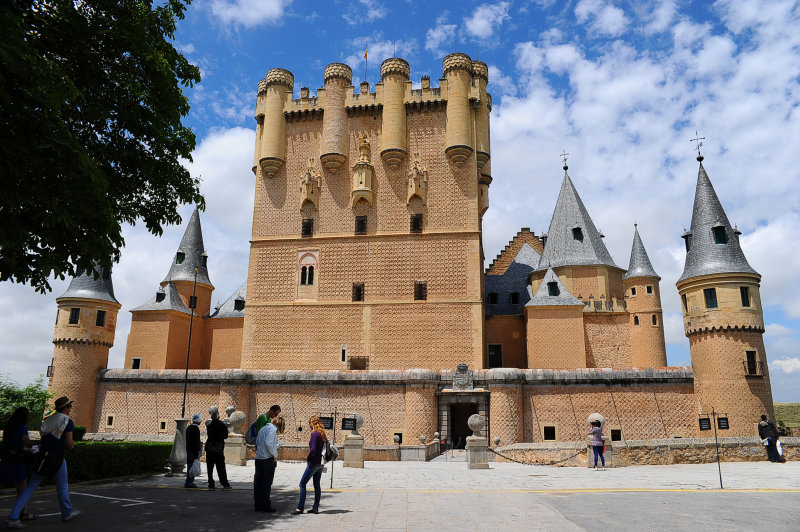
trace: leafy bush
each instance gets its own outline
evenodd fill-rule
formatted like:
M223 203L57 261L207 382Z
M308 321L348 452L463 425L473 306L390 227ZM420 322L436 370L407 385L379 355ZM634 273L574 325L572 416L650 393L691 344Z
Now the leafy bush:
M80 442L74 451L67 453L66 457L70 481L82 481L139 474L163 472L167 466L172 444L159 442Z
M43 414L49 403L52 396L49 392L42 376L32 383L23 387L13 380L6 376L0 376L0 429L3 427L15 409L21 406L27 407L30 412L28 427L32 430L38 430Z
M87 431L85 426L75 426L75 430L73 432L73 437L74 441L82 441L84 436L86 432Z

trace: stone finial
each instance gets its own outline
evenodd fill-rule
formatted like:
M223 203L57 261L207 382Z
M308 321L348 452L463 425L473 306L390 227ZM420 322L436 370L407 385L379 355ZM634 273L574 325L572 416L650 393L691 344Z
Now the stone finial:
M495 446L499 446L501 441L500 437L495 437L493 440Z
M230 412L228 417L229 427L233 430L234 434L244 434L246 421L246 415L241 411L237 411Z
M468 426L473 433L473 436L480 436L482 431L485 426L485 421L483 417L479 414L472 414L468 419Z
M419 439L421 444L424 445L425 445L427 440L427 436L423 435L420 435Z
M393 440L395 444L399 444L400 442L400 436L396 434L395 434L393 438Z
M355 428L351 432L352 435L359 435L359 434L358 430L363 426L364 422L362 414L354 413L349 416L355 420Z

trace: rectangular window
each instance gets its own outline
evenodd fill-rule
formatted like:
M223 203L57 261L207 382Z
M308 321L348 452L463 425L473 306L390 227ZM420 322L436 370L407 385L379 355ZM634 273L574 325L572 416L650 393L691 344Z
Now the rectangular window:
M727 244L727 237L725 227L721 226L717 226L712 228L715 244Z
M635 296L637 295L637 291L636 287L631 287L631 296Z
M574 240L583 241L583 236L582 229L577 227L572 229L573 237Z
M368 357L362 357L350 357L348 360L348 370L358 370L363 371L368 370Z
M543 429L543 441L556 441L557 437L557 431L555 425L544 425L542 431Z
M106 428L114 428L115 414L108 414L106 417Z
M746 351L747 363L747 371L749 375L758 375L758 369L756 359L756 351Z
M716 292L715 288L708 289L704 289L705 304L707 309L717 308L718 306Z
M367 216L355 216L355 235L366 235L367 231Z
M740 287L741 302L743 307L750 307L750 300L749 287L743 287Z
M415 281L414 290L414 300L427 300L427 285L426 281Z
M69 324L78 324L80 316L80 308L71 308L70 311Z
M364 283L352 283L352 302L360 302L364 301Z
M98 310L97 315L96 322L96 326L100 327L104 327L105 325L106 315L106 311L102 310Z
M519 304L519 296L520 296L519 292L512 292L510 295L510 304L515 305Z
M611 437L611 441L622 441L622 429L611 429L610 431Z
M553 297L558 296L560 292L558 287L558 283L556 282L548 282L548 295Z
M55 323L57 326L59 317L60 310L61 309L57 310Z
M301 235L304 238L313 237L313 222L314 222L313 218L307 218L302 220L302 224Z
M648 295L653 294L653 286L649 285L647 286L646 287L646 292Z
M489 344L487 352L488 358L488 368L497 368L502 367L502 344Z
M133 359L132 357L132 362L131 369L141 369L141 360L143 360L139 357L134 357Z
M686 312L688 312L688 303L686 294L684 294L682 296L682 300L685 313Z
M490 305L496 305L498 302L498 293L493 292L488 294L488 301Z
M168 421L167 419L159 419L158 422L158 433L167 433Z
M417 213L410 216L410 233L421 233L423 228L423 213Z

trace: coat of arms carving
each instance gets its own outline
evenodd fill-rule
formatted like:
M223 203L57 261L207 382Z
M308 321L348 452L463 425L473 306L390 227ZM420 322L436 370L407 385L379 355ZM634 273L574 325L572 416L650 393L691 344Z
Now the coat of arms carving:
M453 374L453 390L473 390L473 371L468 368L468 364L464 363L459 363Z

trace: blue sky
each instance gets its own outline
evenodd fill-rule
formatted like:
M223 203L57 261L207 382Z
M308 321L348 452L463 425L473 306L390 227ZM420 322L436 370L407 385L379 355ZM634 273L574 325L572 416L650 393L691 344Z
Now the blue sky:
M800 401L800 254L796 243L800 228L800 106L800 7L794 1L622 2L612 0L467 2L356 0L313 2L278 0L195 0L176 34L176 46L202 70L203 81L188 92L193 107L185 122L197 132L198 145L188 169L201 180L208 207L202 218L215 301L223 301L246 279L252 211L254 177L250 171L253 150L255 89L270 67L283 66L295 75L295 96L304 85L315 94L327 63L341 60L353 67L355 85L364 78L364 49L369 48L366 80L375 85L381 60L396 54L410 61L412 82L427 74L437 87L443 56L457 49L487 63L490 68L492 164L491 206L484 219L485 254L489 263L522 226L541 234L547 230L562 178L560 152L570 152L570 175L617 264L627 267L635 221L661 282L668 360L671 365L690 365L688 342L683 333L678 295L674 285L683 269L684 249L680 235L690 223L697 167L691 139L697 129L704 138L705 166L731 221L742 231L741 243L751 265L762 274L762 299L767 332L765 336L775 401ZM66 289L66 282L55 281L53 293L42 296L23 286L0 284L0 303L7 313L0 327L0 372L26 383L44 371L51 357L55 298ZM126 248L113 276L121 310L109 367L121 367L130 323L129 310L148 300L166 272L185 228L172 226L159 240L138 226L125 228ZM189 206L180 211L188 220Z

